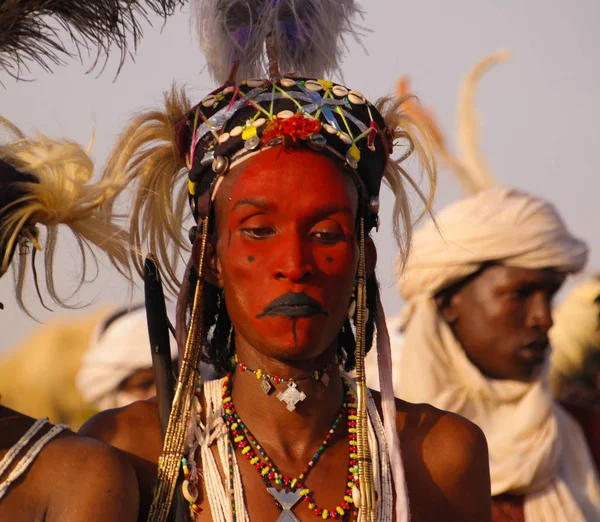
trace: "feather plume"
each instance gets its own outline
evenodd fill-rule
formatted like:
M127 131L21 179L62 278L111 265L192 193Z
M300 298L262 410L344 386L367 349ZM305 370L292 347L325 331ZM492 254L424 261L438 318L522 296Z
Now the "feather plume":
M379 99L376 103L376 107L384 119L394 147L403 147L407 150L398 158L390 158L384 172L384 181L394 194L393 223L393 233L399 248L399 272L401 272L410 250L413 226L426 215L430 215L433 204L437 179L437 170L434 151L434 141L430 127L411 112L410 107L419 101L412 94L401 97L388 97ZM411 157L415 158L427 190L421 189L419 181L409 174L404 162ZM415 193L419 202L423 203L423 210L418 216L413 216L409 196L409 187Z
M404 110L423 125L429 132L433 140L433 144L436 154L438 154L443 162L451 169L467 193L471 193L475 190L472 184L471 177L465 167L457 157L450 151L444 135L438 123L435 113L432 109L423 106L414 96L410 98L410 82L408 77L402 77L398 82L396 92L398 97L403 98L408 97Z
M242 78L263 78L267 75L268 61L265 50L266 37L272 35L275 41L279 70L285 73L296 73L304 76L321 78L326 74L338 72L340 68L339 59L346 47L345 36L350 34L358 39L358 34L352 23L353 18L362 12L354 0L195 0L195 21L201 47L206 57L208 69L217 82L223 83L228 80L234 64L239 64L238 76Z
M142 35L142 22L149 22L148 16L151 11L165 18L174 13L177 6L186 4L185 0L37 0L0 0L0 67L17 79L21 79L23 72L29 70L28 64L34 62L49 72L55 66L64 64L71 55L59 33L59 29L65 30L68 38L74 43L80 56L82 50L93 53L95 48L95 58L90 70L106 59L111 48L116 46L120 52L119 72L127 56L136 49Z
M130 269L128 245L125 232L110 220L103 208L124 188L112 180L105 179L97 183L90 183L94 168L93 163L88 154L79 144L64 140L52 140L46 137L27 138L7 120L0 118L0 126L17 137L16 141L0 146L0 160L15 168L22 176L23 181L12 182L18 195L15 200L3 202L0 224L0 244L4 248L0 255L0 275L7 270L13 257L17 243L28 239L33 245L32 265L37 289L38 285L35 269L35 251L43 250L46 286L51 299L62 306L69 307L68 299L58 295L54 280L54 257L59 225L67 225L75 236L82 258L80 285L86 281L86 261L91 244L103 251L109 258L112 264L126 277L130 277ZM17 299L21 307L27 311L22 299L26 256L17 255ZM47 229L44 242L39 235L39 224ZM3 186L0 190L6 191L11 186ZM6 180L0 179L0 183L6 184Z
M122 134L106 165L104 176L115 181L120 185L135 189L129 224L130 243L133 247L133 263L139 274L143 276L144 255L149 252L155 255L166 285L171 292L176 293L180 283L176 273L182 252L190 249L189 241L184 233L184 223L191 213L188 209L188 191L182 189L187 181L186 163L176 146L176 124L192 107L184 89L173 88L165 97L164 109L144 111L136 116Z
M427 129L432 137L436 151L444 162L452 171L464 190L468 194L474 194L480 191L497 185L497 181L487 167L486 162L480 151L478 119L475 103L475 93L477 85L484 73L493 65L508 60L510 55L508 51L501 50L486 57L475 65L461 86L459 98L457 116L458 124L457 141L460 154L456 155L452 153L436 120L434 112L413 101L409 102L406 107L406 111L416 120ZM401 78L397 85L397 95L403 97L409 95L409 82L407 78Z
M489 170L480 150L478 120L477 112L475 108L475 90L479 81L483 75L491 66L508 60L511 54L506 50L500 50L479 61L473 68L461 86L458 107L458 146L460 153L459 160L468 176L468 181L471 186L470 193L475 193L486 188L496 186L497 182Z

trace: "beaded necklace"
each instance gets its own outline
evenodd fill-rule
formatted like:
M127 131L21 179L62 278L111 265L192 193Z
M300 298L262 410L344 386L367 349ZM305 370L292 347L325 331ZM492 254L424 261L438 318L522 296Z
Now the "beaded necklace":
M265 372L261 368L255 370L250 368L244 363L238 361L237 354L232 357L232 363L239 366L241 372L249 372L255 375L260 382L260 386L263 392L268 396L273 390L275 385L285 382L287 382L287 389L277 394L277 398L281 401L286 403L288 411L293 412L297 403L305 400L306 396L304 392L297 389L297 381L301 380L310 379L322 382L327 387L329 383L332 366L328 362L323 370L315 370L310 376L300 379L284 379L276 375L271 375Z
M239 366L241 372L249 372L255 375L258 380L267 381L266 383L270 388L263 387L263 391L267 394L271 391L270 383L277 384L288 382L297 382L301 380L310 379L317 381L322 381L325 386L328 386L330 373L331 375L332 365L328 362L323 369L314 371L311 375L302 379L285 379L275 375L271 375L259 368L255 370L248 367L244 362L240 362L236 354L232 358L233 363ZM261 382L261 387L263 386Z
M294 504L301 499L314 514L324 519L342 519L349 514L356 499L358 479L358 467L356 445L356 419L357 407L356 398L348 382L343 380L345 400L332 427L312 459L297 478L290 478L281 474L264 449L250 432L237 413L231 397L231 374L227 374L223 381L222 400L225 413L223 418L228 428L231 444L231 452L235 451L234 447L237 446L245 457L261 476L269 492L284 511L290 511ZM343 500L338 506L330 510L319 507L314 500L314 493L304 485L304 481L311 469L315 466L344 415L344 410L347 410L349 447L349 457L348 480ZM286 492L296 493L297 499L286 506L281 505L278 493L272 486L273 482L279 486L283 486ZM231 465L229 470L230 494L234 522L235 522L235 504L233 496L233 470Z

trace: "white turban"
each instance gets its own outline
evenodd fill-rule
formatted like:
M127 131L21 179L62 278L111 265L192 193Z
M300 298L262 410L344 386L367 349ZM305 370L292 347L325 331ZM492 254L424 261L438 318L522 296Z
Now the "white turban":
M600 486L581 428L552 399L546 375L532 383L488 379L469 360L447 324L439 314L434 297L439 291L475 272L485 263L495 261L507 265L531 269L553 268L566 273L578 271L585 265L588 253L586 245L571 235L553 206L541 200L514 190L491 188L453 204L443 210L437 217L438 229L432 221L416 233L404 276L398 285L407 305L403 318L404 343L395 385L395 393L407 401L429 403L437 407L464 415L482 428L488 441L493 496L507 492L525 495L525 519L529 522L584 522L600 519Z
M399 286L402 296L409 302L425 297L431 297L441 290L475 272L485 262L496 261L506 265L532 269L552 268L569 273L580 271L587 261L588 253L587 245L570 234L556 209L547 202L515 190L498 187L487 189L448 206L436 216L436 223L430 221L420 230L415 233L410 256Z
M152 367L152 357L145 308L141 308L117 318L104 330L104 323L99 326L93 338L89 351L84 355L81 368L77 376L77 385L85 400L102 408L107 406L112 407L117 406L104 399L114 397L121 383L138 370ZM173 359L177 357L177 345L174 338L170 336L171 355Z

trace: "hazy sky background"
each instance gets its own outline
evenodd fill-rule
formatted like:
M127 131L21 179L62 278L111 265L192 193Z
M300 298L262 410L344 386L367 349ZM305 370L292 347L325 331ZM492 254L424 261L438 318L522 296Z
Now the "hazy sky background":
M362 1L366 14L363 24L372 30L362 40L368 55L352 40L344 65L344 83L373 99L392 90L398 77L409 73L414 89L427 107L433 107L451 143L455 143L454 136L457 91L460 81L476 61L499 48L509 48L513 54L511 61L492 70L482 81L476 101L482 116L482 145L492 171L504 184L528 190L557 204L569 226L592 245L591 270L600 268L598 227L600 90L600 3L596 0L504 0L423 0L415 3L396 0ZM169 19L164 27L154 18L154 27L147 27L134 63L128 60L117 80L113 81L117 63L115 55L102 75L84 74L92 60L71 63L50 74L33 67L30 83L16 82L0 71L0 113L29 132L40 131L54 137L69 137L86 145L95 123L97 133L92 155L100 167L129 116L139 109L160 104L162 93L175 81L187 84L193 100L199 100L215 86L204 69L205 62L189 24L188 10ZM397 313L403 305L395 289L394 259L396 255L389 224L391 197L387 192L382 196L383 224L377 238L379 250L379 275L383 288L384 302L388 315ZM0 313L0 351L8 349L32 330L37 324L18 309L12 297L11 277L0 280L0 299L6 306ZM126 303L129 298L124 280L103 266L97 280L81 294L83 301ZM436 209L460 197L460 190L448 171L440 171ZM76 268L68 241L64 242L57 260L57 277L67 289ZM57 310L54 314L44 313L32 291L27 298L35 315L42 320L89 312ZM133 298L143 296L138 287Z

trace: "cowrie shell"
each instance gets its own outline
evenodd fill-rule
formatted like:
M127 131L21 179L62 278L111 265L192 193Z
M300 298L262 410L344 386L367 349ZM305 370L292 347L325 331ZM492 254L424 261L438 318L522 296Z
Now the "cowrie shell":
M252 125L257 128L258 128L265 124L266 123L266 119L264 118L258 118L258 119L254 121Z
M342 142L349 145L352 144L352 140L348 134L344 132L341 132L339 136Z
M339 97L343 97L347 96L349 92L347 88L343 86L339 85L337 85L332 88L332 91L334 95Z
M226 132L219 136L218 141L221 145L222 144L228 141L230 137L230 133Z
M288 78L283 78L280 80L280 84L284 87L288 88L294 86L296 83L296 81L292 79Z
M252 88L260 87L264 85L265 81L261 79L250 79L252 80L247 80L247 85Z
M277 113L277 117L282 119L286 119L294 116L294 114L292 111L288 110L284 110Z
M305 87L308 91L313 92L317 92L322 91L323 87L318 81L312 80L307 80L305 83Z
M201 102L204 107L212 107L216 104L217 100L216 96L214 95L210 95L205 98Z
M353 485L352 490L352 496L353 502L356 508L360 508L360 491L358 487Z
M234 137L236 137L242 134L243 130L243 127L241 126L236 126L230 131L230 135Z
M357 91L353 90L351 90L348 95L348 100L353 104L358 104L356 105L365 104L366 100L366 99L363 94Z

